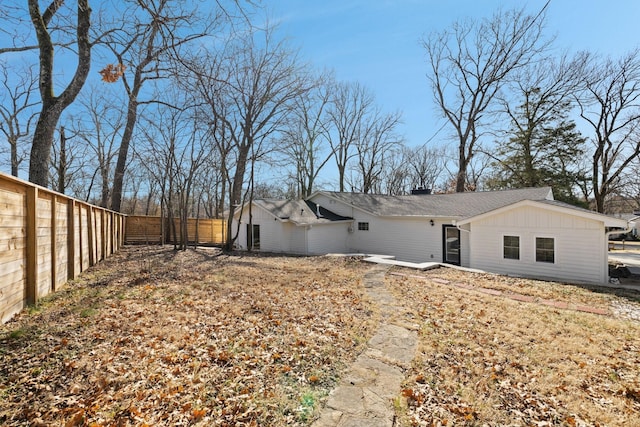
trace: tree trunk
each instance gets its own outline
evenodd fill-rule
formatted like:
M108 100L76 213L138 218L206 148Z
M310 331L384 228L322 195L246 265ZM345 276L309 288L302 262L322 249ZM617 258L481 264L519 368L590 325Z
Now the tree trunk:
M66 139L65 129L63 125L60 130L60 147L58 175L58 180L57 191L65 195L66 186L65 179L67 172L66 146Z
M28 0L29 12L37 36L40 55L40 68L39 87L42 100L42 108L35 130L30 159L29 180L34 183L43 186L48 186L48 173L54 130L64 109L70 105L82 88L90 70L91 60L91 44L89 40L90 18L90 9L87 0L78 0L77 13L77 29L78 63L74 76L69 84L58 98L54 94L53 70L54 56L54 50L52 41L47 27L51 19L63 2L55 0L41 15L38 0Z
M50 108L43 106L41 114L36 125L30 157L29 181L38 185L44 186L48 186L49 170L50 160L55 128L63 109L56 107Z
M237 233L233 234L232 223L235 206L237 205L241 205L242 200L242 187L244 180L244 175L246 171L246 166L249 150L252 145L252 142L246 142L239 147L238 159L236 163L236 168L233 181L231 188L229 202L229 212L227 220L228 227L227 228L227 237L225 245L225 250L229 251L233 249L233 244L237 238Z
M17 138L13 139L13 138L9 140L11 153L11 175L15 177L18 177L19 168L18 153L17 142L18 144Z
M461 144L459 148L459 162L458 160L459 168L456 177L456 186L455 191L458 193L465 192L466 188L466 177L467 179L466 173L468 165L469 160L465 154L465 145Z
M115 169L114 176L112 196L111 209L117 212L121 212L121 206L123 194L123 188L124 178L128 157L129 146L132 139L133 133L137 119L137 112L138 104L137 97L139 89L139 84L134 83L134 88L132 93L129 97L129 103L127 111L127 119L119 150L118 157ZM141 78L136 74L136 81Z

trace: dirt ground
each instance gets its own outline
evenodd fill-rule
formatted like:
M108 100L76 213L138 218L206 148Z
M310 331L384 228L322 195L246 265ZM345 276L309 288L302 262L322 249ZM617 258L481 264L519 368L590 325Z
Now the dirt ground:
M365 295L362 278L371 266L352 258L223 255L214 249L180 252L158 247L126 247L122 252L86 272L81 278L0 327L0 424L4 426L169 426L180 425L221 426L309 426L341 375L363 349L378 327L379 311ZM591 288L465 272L443 268L422 273L394 268L387 274L385 283L405 312L401 316L417 326L420 340L416 357L394 402L398 426L513 425L619 426L640 425L640 322L632 317L640 310L640 295L634 291ZM503 296L511 293L605 309L611 313L605 316L516 301ZM455 287L454 282L501 291L502 297Z

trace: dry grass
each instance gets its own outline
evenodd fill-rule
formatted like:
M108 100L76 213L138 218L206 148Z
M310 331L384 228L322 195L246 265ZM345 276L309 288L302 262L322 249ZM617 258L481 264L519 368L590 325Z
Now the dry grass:
M621 297L597 293L579 287L483 274L476 274L447 269L440 269L422 274L427 280L418 279L415 272L406 272L412 276L388 276L388 284L421 326L419 350L402 392L408 403L403 419L405 425L559 425L574 426L578 425L623 426L640 425L640 323L622 319L557 309L533 303L526 303L465 290L430 280L458 282L548 299L606 307L618 301ZM640 310L640 305L635 301L626 301Z
M135 247L127 249L83 275L82 279L44 301L41 305L0 328L0 424L6 426L27 425L104 426L183 425L250 426L307 425L324 396L334 387L341 371L357 356L372 333L375 316L365 298L360 277L367 266L345 259L265 257L255 256L217 256L211 251L177 253L167 249Z

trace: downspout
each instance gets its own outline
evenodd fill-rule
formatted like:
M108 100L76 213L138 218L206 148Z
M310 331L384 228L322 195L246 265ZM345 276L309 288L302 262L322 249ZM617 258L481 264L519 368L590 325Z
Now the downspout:
M637 217L627 221L627 226L628 227L623 230L617 230L607 231L604 233L604 237L605 235L607 242L607 246L609 243L609 236L613 235L614 234L625 234L629 232L634 229L635 225L635 224L634 220L639 219L640 219L640 217Z

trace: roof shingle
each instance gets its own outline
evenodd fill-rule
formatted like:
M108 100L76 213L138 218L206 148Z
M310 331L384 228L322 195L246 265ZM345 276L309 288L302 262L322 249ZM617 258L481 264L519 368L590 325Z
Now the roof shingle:
M322 191L318 192L332 198L378 216L395 217L399 216L464 218L479 215L524 200L532 200L536 201L553 200L552 190L549 186L539 188L531 188L496 191L443 194L415 195L390 196L359 193L347 193Z

